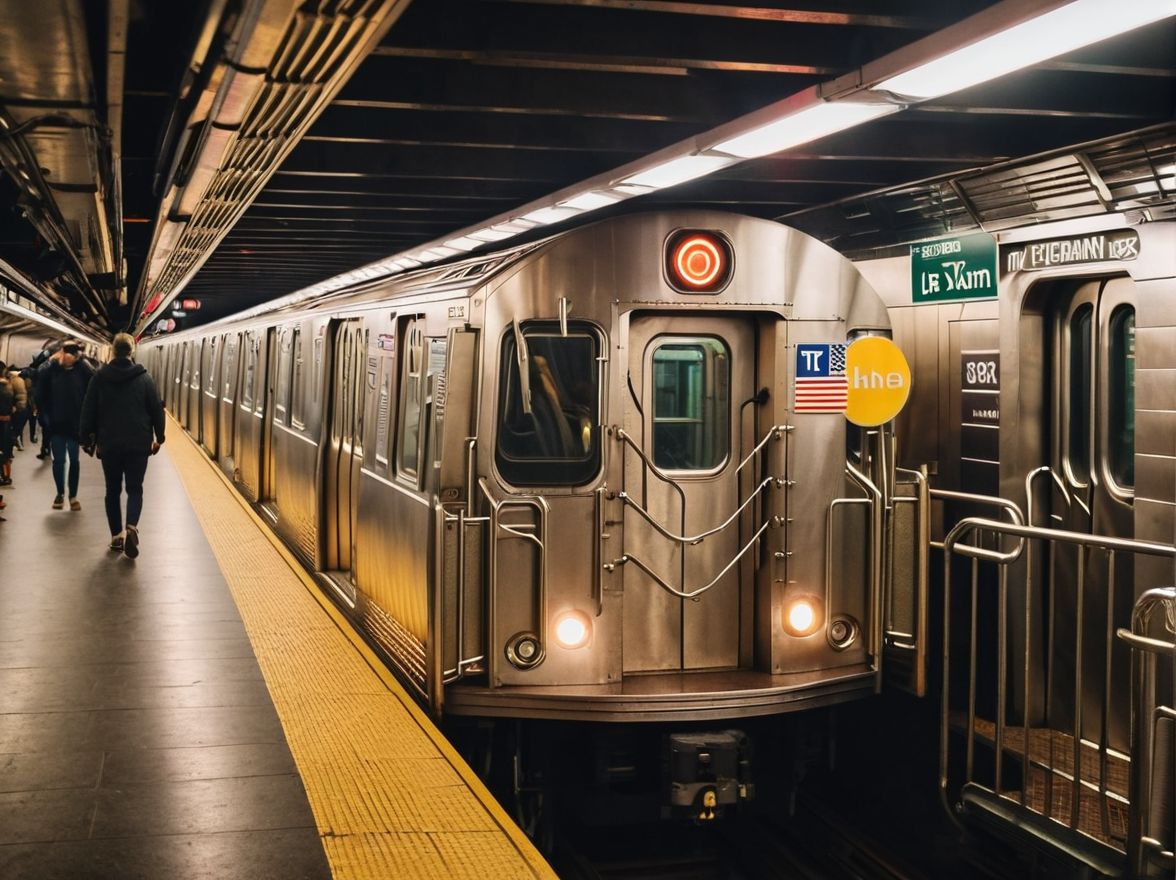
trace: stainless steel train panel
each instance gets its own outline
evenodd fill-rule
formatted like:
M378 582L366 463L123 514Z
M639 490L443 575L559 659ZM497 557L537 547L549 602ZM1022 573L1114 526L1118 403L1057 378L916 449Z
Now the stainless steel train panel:
M731 317L685 318L679 316L655 315L631 318L625 347L628 353L628 379L636 396L627 410L625 429L644 453L645 461L633 448L626 448L624 490L633 502L625 512L625 553L655 573L650 575L632 563L625 570L624 672L738 667L741 641L741 602L740 568L732 566L749 537L737 521L699 542L683 542L679 539L716 529L737 512L742 502L738 467L759 438L739 431L743 403L756 395L755 331L753 321ZM690 600L672 594L664 586L689 594L711 584L705 592ZM751 580L742 589L753 590Z
M222 346L219 373L217 413L218 434L217 439L218 461L223 471L231 478L235 478L237 469L235 452L237 407L236 402L239 394L241 359L241 333L226 333Z
M366 342L361 318L353 318L332 323L329 329L329 351L326 364L328 382L327 387L322 472L322 548L324 569L338 572L349 583L353 582L352 554L357 512L359 474L363 457L363 419Z
M220 398L218 385L223 337L217 333L204 341L201 358L200 407L201 442L208 455L215 460L218 455L218 418L220 407Z

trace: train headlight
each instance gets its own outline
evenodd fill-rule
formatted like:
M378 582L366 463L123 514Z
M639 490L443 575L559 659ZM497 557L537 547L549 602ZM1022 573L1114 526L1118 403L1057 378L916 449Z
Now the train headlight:
M802 637L810 635L818 629L822 622L820 604L818 600L810 596L801 596L788 600L785 604L783 610L783 628L792 636Z
M570 650L582 647L588 643L591 637L591 623L585 614L577 611L569 611L558 616L555 623L555 639L560 646Z

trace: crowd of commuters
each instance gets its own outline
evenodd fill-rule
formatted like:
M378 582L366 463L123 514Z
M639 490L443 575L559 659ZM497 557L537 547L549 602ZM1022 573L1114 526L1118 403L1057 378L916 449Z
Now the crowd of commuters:
M103 367L84 354L81 345L73 341L45 347L24 369L12 368L0 361L0 489L12 486L11 465L14 454L25 449L24 434L27 426L29 449L39 448L37 459L52 458L52 472L56 490L51 507L60 510L81 511L80 488L81 450L100 459L105 480L105 509L111 534L110 549L135 559L139 551L138 527L143 505L143 483L149 456L155 454L164 440L165 424L163 408L155 385L143 367L134 362L134 338L122 332L112 340L113 359ZM127 495L125 524L122 509L123 485ZM8 505L0 493L0 512Z

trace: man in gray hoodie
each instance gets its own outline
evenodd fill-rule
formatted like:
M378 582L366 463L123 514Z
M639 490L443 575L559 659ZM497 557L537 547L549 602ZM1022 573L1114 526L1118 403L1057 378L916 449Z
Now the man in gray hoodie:
M133 363L134 339L129 334L121 333L115 336L113 343L114 359L97 372L90 384L83 403L80 421L80 435L87 454L97 453L102 463L106 483L105 506L112 537L109 549L135 559L139 551L138 525L143 505L143 484L149 456L155 454L164 441L165 427L164 411L154 382L143 366ZM121 497L124 478L127 496L125 532L123 528Z

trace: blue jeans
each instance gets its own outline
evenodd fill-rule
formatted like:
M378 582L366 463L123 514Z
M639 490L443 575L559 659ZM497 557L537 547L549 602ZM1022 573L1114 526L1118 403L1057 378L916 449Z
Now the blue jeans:
M128 526L137 526L143 506L143 483L148 461L148 454L109 450L103 453L101 461L106 483L105 506L111 534L116 535L122 532L121 496L124 479L127 493L126 522Z
M69 457L69 497L73 498L77 496L80 475L79 452L79 442L77 437L55 434L51 438L52 456L53 460L52 469L58 495L65 496L65 469L67 452Z

